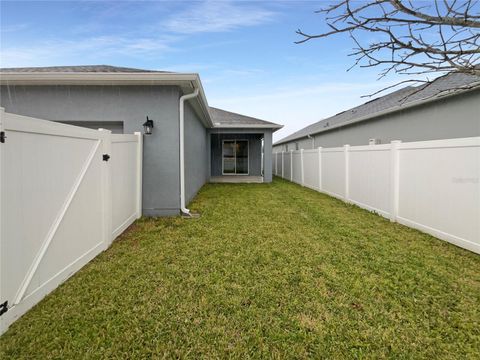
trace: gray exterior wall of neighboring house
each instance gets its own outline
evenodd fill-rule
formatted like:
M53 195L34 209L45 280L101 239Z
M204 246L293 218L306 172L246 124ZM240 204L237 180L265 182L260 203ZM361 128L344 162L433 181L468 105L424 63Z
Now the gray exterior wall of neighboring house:
M143 182L143 214L149 216L173 215L179 213L180 203L179 148L179 99L181 95L180 88L172 86L0 86L0 104L8 112L54 121L91 123L93 128L100 126L118 132L132 133L136 131L144 132L142 125L147 115L154 120L154 130L152 135L144 136ZM187 104L185 115L185 144L186 200L189 201L208 178L207 131L190 106Z
M400 140L404 142L457 138L480 136L480 90L448 97L400 111L342 127L322 132L312 136L315 140L315 147L336 147L346 145L367 145L371 138L379 139L383 143L388 143L394 140ZM308 149L313 148L313 140L304 137L284 144L275 145L272 151L276 152L296 149L296 141L299 148Z
M312 149L314 144L313 143L313 135L312 138L303 138L296 140L298 141L288 143L283 147L283 150L286 151L304 149ZM275 146L274 152L278 151L279 148L282 152L282 148L276 147Z

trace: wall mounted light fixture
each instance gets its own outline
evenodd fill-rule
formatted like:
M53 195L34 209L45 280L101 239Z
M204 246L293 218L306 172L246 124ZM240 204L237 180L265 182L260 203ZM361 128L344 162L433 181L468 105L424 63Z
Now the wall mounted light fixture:
M146 121L147 122L143 123L144 131L145 135L150 135L152 134L153 126L154 128L153 120L148 118L148 116L146 117Z

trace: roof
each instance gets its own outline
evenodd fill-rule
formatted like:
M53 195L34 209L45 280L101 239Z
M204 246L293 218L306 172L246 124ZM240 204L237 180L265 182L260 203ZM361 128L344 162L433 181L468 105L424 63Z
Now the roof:
M210 114L215 128L266 128L279 129L283 127L283 126L275 123L251 117L232 112L227 111L213 107L210 107Z
M449 74L439 77L429 84L418 86L420 87L406 87L381 97L369 101L361 105L339 113L331 117L322 120L308 126L276 142L274 145L278 145L306 137L336 128L367 120L392 112L401 110L415 106L469 90L473 89L480 88L480 76L458 73L449 73Z
M199 94L196 98L191 100L191 104L205 126L209 128L214 126L210 116L209 107L199 74L195 73L177 73L164 71L146 70L133 68L109 66L110 65L86 65L84 66L65 66L43 67L15 68L0 68L0 85L108 85L132 85L153 86L157 85L168 86L178 86L184 94L192 93L195 89L199 89Z
M278 129L283 126L274 123L215 108L209 107L202 86L199 75L195 73L180 73L103 65L83 65L77 66L29 67L21 68L0 68L0 85L175 85L180 87L185 94L193 92L196 87L200 90L199 95L193 102L194 107L207 128L265 128Z
M0 68L0 72L5 72L9 73L16 72L26 73L51 72L78 73L92 72L97 73L170 73L167 71L161 71L140 69L136 68L122 67L106 65L81 65L77 66L61 66L39 67L32 67L10 68Z

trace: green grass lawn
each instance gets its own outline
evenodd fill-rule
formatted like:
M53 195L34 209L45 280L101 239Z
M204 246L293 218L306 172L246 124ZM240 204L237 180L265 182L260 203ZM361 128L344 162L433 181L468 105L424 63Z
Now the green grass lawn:
M271 184L210 184L203 188L190 207L203 215L200 219L165 218L140 220L109 248L14 324L0 340L0 359L93 358L323 358L480 358L480 256L327 196L282 180L276 180Z

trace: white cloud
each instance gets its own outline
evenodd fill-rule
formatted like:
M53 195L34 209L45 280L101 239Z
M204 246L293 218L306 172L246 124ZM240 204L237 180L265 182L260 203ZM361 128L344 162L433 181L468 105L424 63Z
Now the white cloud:
M72 37L57 38L56 34L48 38L32 43L11 43L2 45L0 56L0 67L38 66L57 65L75 63L112 63L112 56L117 57L120 61L124 58L137 58L141 56L160 59L166 54L175 51L183 51L178 47L173 45L185 39L187 34L228 31L243 26L252 26L269 21L274 17L275 13L255 5L225 1L204 1L189 4L187 9L169 16L165 22L160 36L148 25L114 33L108 31L113 35L86 35L94 33L101 34L101 30L105 28L104 23L98 22L91 24L83 24L79 32L78 26L71 31ZM112 16L110 9L116 15L125 7L119 5L115 12L115 7L107 6L108 11L103 11L101 17L104 21L104 16ZM10 33L25 28L24 23L10 27L2 26L2 32ZM204 48L224 45L224 42L201 44L196 46L197 50Z
M170 32L189 34L207 32L223 32L232 30L241 27L258 25L272 20L276 14L269 10L255 6L249 6L239 3L234 3L230 1L204 1L200 3L195 3L191 7L172 16L163 24Z
M85 38L78 40L48 40L32 45L26 45L10 47L3 46L0 58L0 67L11 67L34 66L60 65L75 59L77 64L98 63L109 62L112 55L127 56L142 56L146 54L154 54L158 58L164 53L172 51L171 43L175 41L176 37L141 38L114 36L98 36Z
M30 26L29 25L25 23L22 23L20 24L4 25L0 26L0 32L3 33L11 33L21 31L26 29Z

